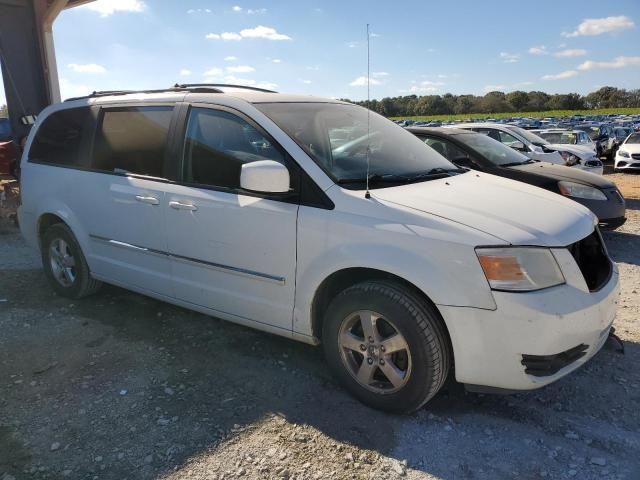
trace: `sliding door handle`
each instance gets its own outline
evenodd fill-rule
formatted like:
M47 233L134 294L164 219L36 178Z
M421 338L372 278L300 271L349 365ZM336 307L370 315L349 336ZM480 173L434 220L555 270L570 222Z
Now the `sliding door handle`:
M169 204L170 207L177 210L182 210L195 211L199 208L196 206L192 204L188 204L175 201L170 201Z
M139 202L151 205L159 205L159 199L155 197L151 196L135 195L135 199Z

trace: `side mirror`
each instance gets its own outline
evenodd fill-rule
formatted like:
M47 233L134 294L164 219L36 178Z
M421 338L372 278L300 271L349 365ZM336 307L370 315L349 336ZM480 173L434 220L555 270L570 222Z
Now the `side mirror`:
M452 160L452 161L455 165L463 168L467 168L471 169L475 167L475 166L469 157L460 157Z
M242 189L258 193L288 193L290 186L290 177L288 169L280 163L270 160L262 160L241 165L240 184Z
M517 141L510 144L510 147L518 151L528 151L527 147L521 142L519 141Z

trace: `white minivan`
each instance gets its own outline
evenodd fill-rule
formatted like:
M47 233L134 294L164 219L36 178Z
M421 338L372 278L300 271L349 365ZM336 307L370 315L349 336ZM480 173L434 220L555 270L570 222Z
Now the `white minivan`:
M324 347L328 364L345 387L367 405L390 411L413 411L433 397L450 375L471 389L485 391L529 390L551 383L582 365L603 347L615 315L619 283L617 267L609 258L592 213L575 202L523 183L458 168L395 123L358 106L334 100L281 94L249 88L213 86L180 86L164 91L98 93L46 108L29 136L22 162L22 204L18 213L22 232L29 244L40 250L46 274L57 294L74 298L85 297L105 282L224 319Z

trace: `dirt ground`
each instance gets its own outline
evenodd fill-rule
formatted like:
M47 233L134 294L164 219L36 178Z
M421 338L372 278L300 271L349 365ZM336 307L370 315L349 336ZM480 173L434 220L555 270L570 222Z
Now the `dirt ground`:
M611 175L628 198L628 223L605 238L612 255L619 265L622 279L621 303L615 326L626 347L623 356L610 344L580 370L542 390L508 396L468 394L459 385L450 384L422 410L412 416L392 416L368 409L349 397L332 379L318 349L227 323L109 286L95 296L75 303L56 296L46 283L37 256L27 249L11 221L0 221L0 479L220 479L224 478L341 479L376 479L380 478L441 479L640 479L640 239L640 175Z

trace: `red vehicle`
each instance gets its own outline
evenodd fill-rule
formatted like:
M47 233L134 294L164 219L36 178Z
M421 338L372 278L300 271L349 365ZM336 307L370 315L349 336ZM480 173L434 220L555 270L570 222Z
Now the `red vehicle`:
M19 150L11 135L11 129L9 121L7 118L0 118L0 175L11 175L15 176L16 169L18 164Z

